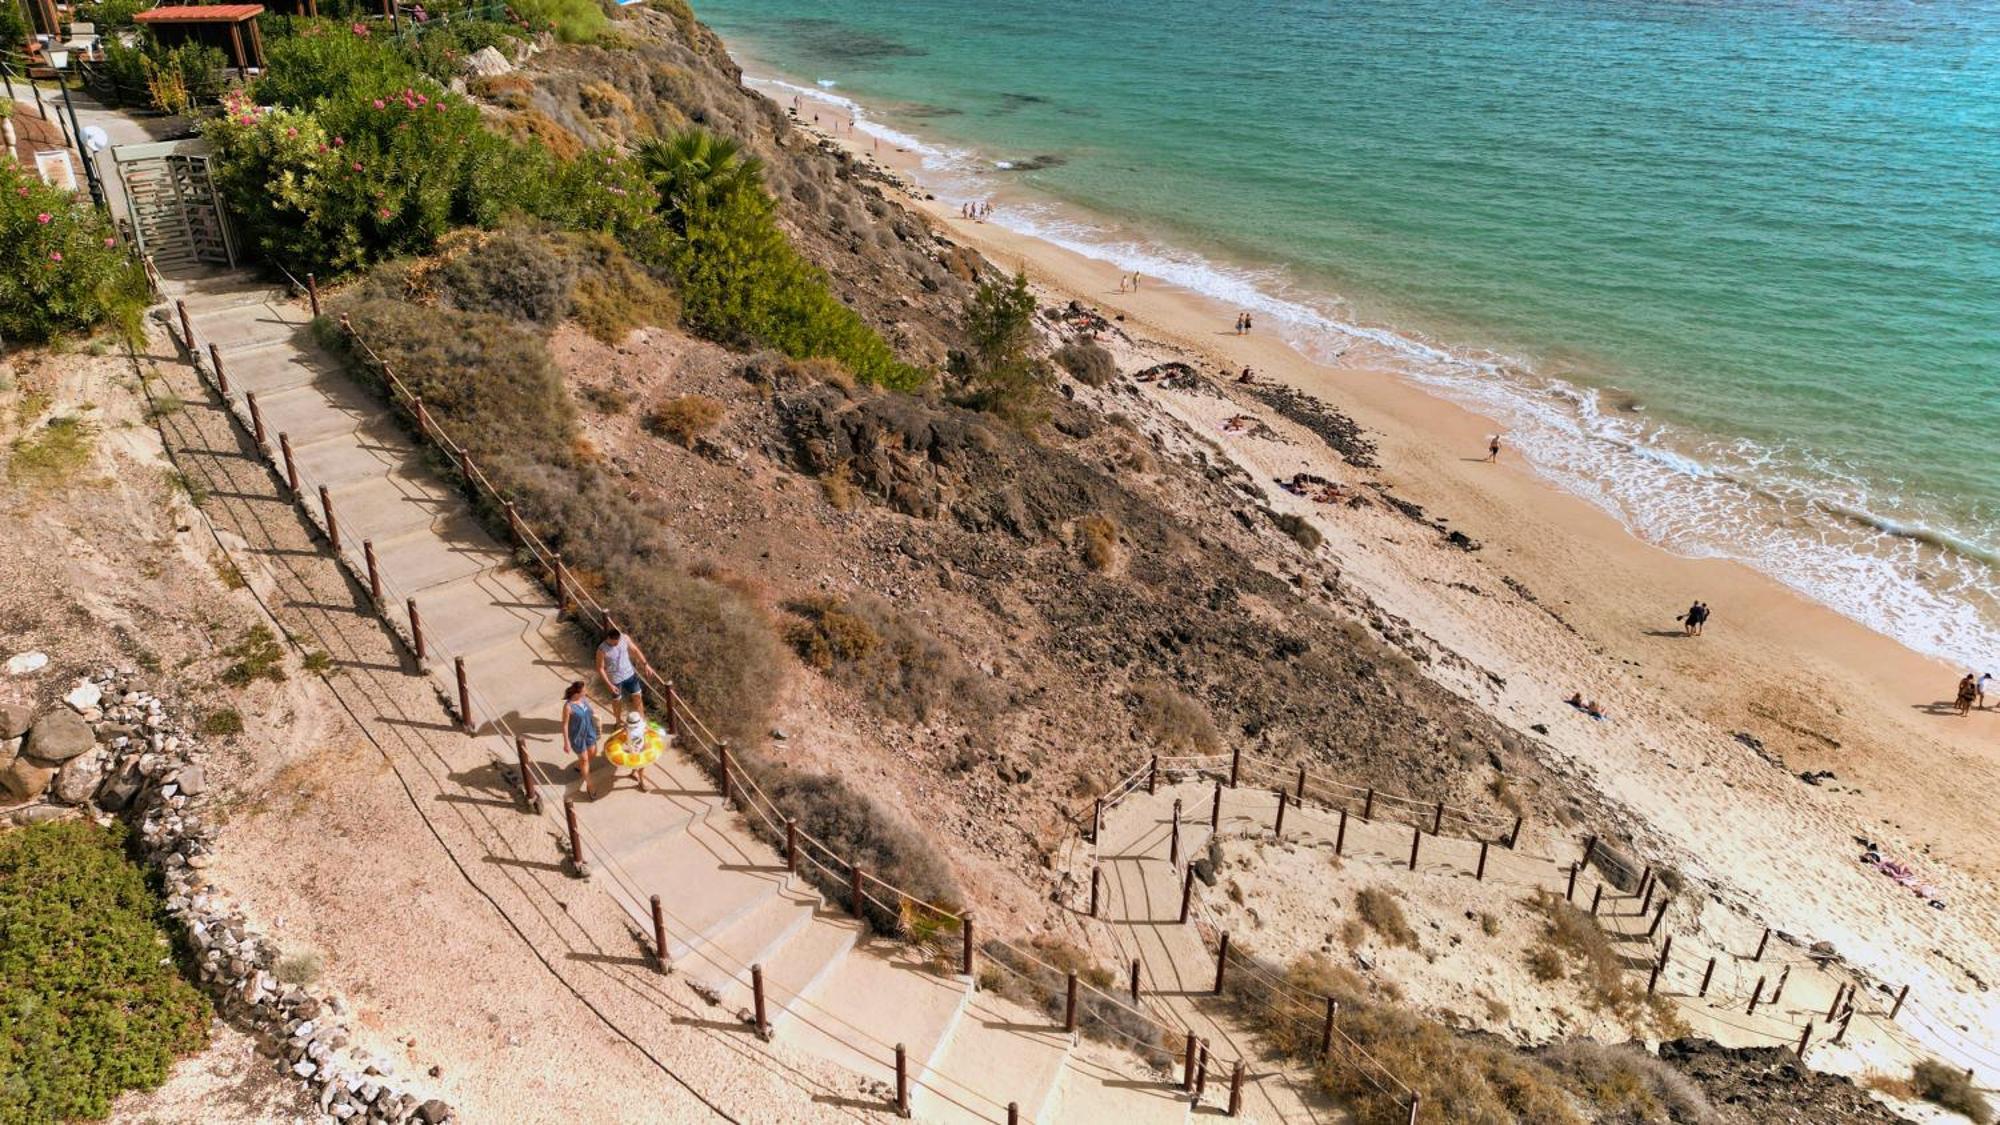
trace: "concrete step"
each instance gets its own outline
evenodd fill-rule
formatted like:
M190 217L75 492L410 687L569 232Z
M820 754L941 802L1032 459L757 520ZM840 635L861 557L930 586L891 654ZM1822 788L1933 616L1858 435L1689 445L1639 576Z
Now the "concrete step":
M863 937L864 925L847 915L824 905L814 906L808 924L791 933L785 941L761 955L765 976L768 1018L776 1030L790 1022L799 997L810 992L827 975L834 971ZM746 972L729 981L720 991L720 1006L732 1012L752 1007L752 988Z
M1174 1085L1156 1076L1133 1076L1109 1049L1085 1044L1068 1056L1055 1092L1039 1122L1117 1122L1121 1125L1184 1125L1192 1115L1192 1101Z
M750 985L751 966L763 964L781 952L795 936L812 924L819 897L795 886L783 886L778 892L713 935L684 961L680 970L697 989L719 997L721 1007L732 1014L754 1010L754 992ZM773 998L768 990L773 986L767 975L766 1014L769 1019Z
M752 867L741 862L729 830L715 822L725 817L698 816L678 828L662 826L660 798L624 786L608 798L577 806L587 830L586 849L593 849L592 864L633 884L637 895L658 894L662 899L667 930L669 959L676 963L784 890L783 869Z
M989 993L974 993L956 1027L933 1060L924 1084L913 1099L913 1114L922 1120L951 1123L1005 1120L1005 1108L1010 1102L1018 1105L1022 1121L1041 1121L1052 1101L1074 1039L1044 1015L1004 1001Z
M911 1079L916 1080L957 1022L972 992L965 980L939 974L900 944L884 939L872 939L846 956L807 991L781 1033L796 1046L866 1079L894 1083L894 1044L904 1044Z

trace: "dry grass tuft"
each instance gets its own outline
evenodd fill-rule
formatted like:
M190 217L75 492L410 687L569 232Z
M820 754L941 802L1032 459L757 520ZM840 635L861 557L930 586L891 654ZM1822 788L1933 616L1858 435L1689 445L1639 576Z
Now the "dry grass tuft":
M1102 572L1110 569L1116 561L1119 532L1118 526L1110 519L1100 516L1087 516L1076 521L1079 547L1084 561L1091 570Z
M1975 1088L1966 1071L1934 1059L1925 1059L1915 1064L1908 1084L1919 1098L1965 1116L1978 1125L1986 1125L1993 1120L1993 1110L1987 1098Z
M1390 944L1415 949L1418 944L1418 936L1410 925L1400 904L1393 892L1381 887L1362 888L1356 895L1356 908L1358 916Z
M644 421L646 428L654 434L668 438L685 447L692 446L695 439L711 431L721 423L725 413L723 404L717 400L703 395L682 395L663 400L647 412Z
M1169 685L1155 682L1138 685L1128 693L1127 700L1143 737L1164 750L1183 750L1201 754L1213 754L1221 749L1221 737L1207 710L1196 701Z

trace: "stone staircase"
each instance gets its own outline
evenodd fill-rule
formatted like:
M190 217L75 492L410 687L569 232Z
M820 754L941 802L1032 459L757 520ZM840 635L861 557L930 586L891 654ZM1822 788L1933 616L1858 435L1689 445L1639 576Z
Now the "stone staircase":
M183 302L196 354L216 387L210 344L227 380L229 405L247 429L260 423L274 468L282 478L295 467L300 508L325 531L337 523L339 559L367 590L370 552L383 589L377 611L413 648L420 630L426 658L417 668L456 712L462 665L472 726L453 764L458 776L512 776L518 739L538 783L553 835L563 838L563 798L573 798L590 879L627 912L635 935L651 947L655 895L665 926L665 959L678 976L748 1034L754 1006L750 967L761 966L773 1050L803 1050L893 1090L897 1044L905 1050L913 1115L932 1122L1009 1121L1011 1103L1020 1121L1181 1121L1194 1109L1173 1075L1161 1075L1124 1050L1081 1039L1047 1016L978 989L972 979L938 967L909 945L868 935L859 921L829 906L727 806L702 768L674 752L649 769L647 792L601 772L586 785L560 743L560 693L571 680L594 682L587 651L540 582L515 566L514 551L488 534L375 393L358 384L313 342L307 313L282 293L239 274L207 273L167 281L167 296ZM1272 1096L1250 1115L1265 1120L1319 1120L1327 1115L1290 1113L1288 1096ZM1210 1074L1210 1111L1224 1083ZM179 311L170 303L167 317L180 337Z

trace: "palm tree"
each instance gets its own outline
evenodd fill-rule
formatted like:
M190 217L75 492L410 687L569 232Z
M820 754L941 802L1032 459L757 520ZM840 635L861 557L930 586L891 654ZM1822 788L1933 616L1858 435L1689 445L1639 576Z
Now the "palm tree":
M675 232L685 234L688 214L712 207L746 191L761 191L761 160L743 154L740 143L700 129L689 129L662 140L648 142L639 151L640 162L661 194L659 209Z

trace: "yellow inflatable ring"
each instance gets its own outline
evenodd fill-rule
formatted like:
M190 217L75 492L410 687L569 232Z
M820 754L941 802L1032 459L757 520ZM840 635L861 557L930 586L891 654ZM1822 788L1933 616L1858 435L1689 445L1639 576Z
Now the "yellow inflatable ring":
M626 730L621 726L604 743L604 756L620 769L641 769L657 761L668 745L669 735L659 723L648 720L644 736L636 747L632 745Z

